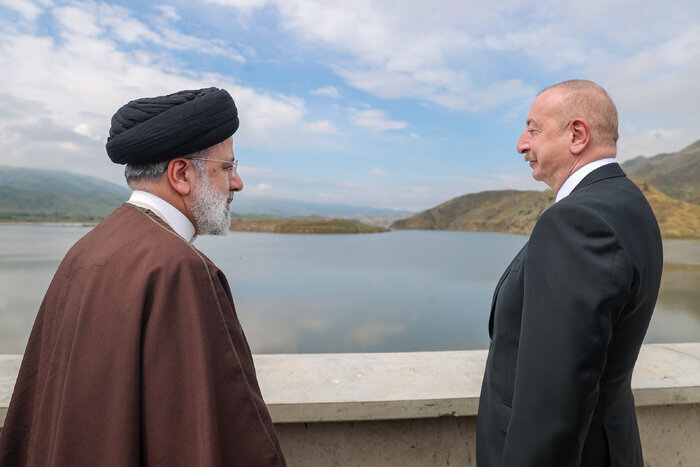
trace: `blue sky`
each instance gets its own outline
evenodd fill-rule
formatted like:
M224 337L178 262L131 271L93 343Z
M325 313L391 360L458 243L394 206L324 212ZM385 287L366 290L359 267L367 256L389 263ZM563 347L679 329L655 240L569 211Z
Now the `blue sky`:
M619 160L678 150L700 138L700 18L696 2L598 1L575 3L556 1L418 1L226 0L150 2L111 1L0 0L0 165L65 169L122 183L122 167L111 164L103 150L111 116L119 106L135 98L211 86L227 88L237 102L242 123L233 140L245 186L242 196L281 198L413 210L426 209L461 194L492 189L546 189L531 179L529 167L514 148L534 96L545 86L570 78L592 79L607 88L620 112Z

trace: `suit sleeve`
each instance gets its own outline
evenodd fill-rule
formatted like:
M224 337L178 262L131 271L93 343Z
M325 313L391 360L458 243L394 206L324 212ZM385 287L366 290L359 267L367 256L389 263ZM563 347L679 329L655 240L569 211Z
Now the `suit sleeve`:
M565 208L553 208L545 212L532 233L524 263L524 294L511 417L506 436L502 465L536 466L555 465L560 466L579 465L583 444L599 395L599 383L605 366L607 347L611 339L613 326L629 293L624 283L630 275L630 269L615 232L593 212L582 207L569 206Z

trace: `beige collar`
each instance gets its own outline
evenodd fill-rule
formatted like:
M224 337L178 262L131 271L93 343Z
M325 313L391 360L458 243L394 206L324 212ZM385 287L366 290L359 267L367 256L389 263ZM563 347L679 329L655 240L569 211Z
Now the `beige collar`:
M190 221L182 212L163 199L149 192L138 190L134 190L130 198L127 203L150 210L155 214L166 222L174 231L188 242L192 242L196 238L194 225Z

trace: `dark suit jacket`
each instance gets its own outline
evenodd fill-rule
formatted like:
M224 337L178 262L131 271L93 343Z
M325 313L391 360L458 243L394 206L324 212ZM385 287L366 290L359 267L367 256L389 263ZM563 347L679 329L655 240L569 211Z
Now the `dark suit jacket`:
M493 300L489 329L491 340L479 407L477 434L477 463L479 467L500 466L643 466L642 455L630 382L634 366L656 302L662 270L662 242L654 214L640 190L627 178L618 164L609 164L595 170L583 179L571 194L545 211L534 228L529 241L512 262L497 285Z

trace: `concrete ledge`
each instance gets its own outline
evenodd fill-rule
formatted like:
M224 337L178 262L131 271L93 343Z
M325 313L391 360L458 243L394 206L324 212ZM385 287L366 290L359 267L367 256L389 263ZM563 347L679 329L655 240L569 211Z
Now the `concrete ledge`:
M323 465L362 466L375 465L403 467L407 465L435 466L454 465L475 467L476 428L478 401L487 351L469 351L372 354L256 355L255 359L260 385L274 421L283 451L290 466ZM700 352L700 343L685 344L660 344L643 346L633 378L638 420L646 467L677 465L696 465L700 455ZM21 360L21 355L0 356L0 426L1 430Z
M465 351L396 353L257 355L255 360L260 386L275 423L291 423L390 420L476 415L487 350ZM700 343L681 344L653 344L643 346L633 377L633 388L637 407L700 403ZM20 355L0 355L0 428L3 424L21 360Z
M282 423L301 422L380 420L470 415L476 414L482 377L487 355L487 351L449 351L441 352L385 353L362 354L256 355L256 366L262 390L274 421Z
M256 361L262 391L275 423L405 419L476 415L487 350L467 351L369 354L258 355ZM700 343L682 344L653 344L643 346L634 372L632 384L637 406L649 406L700 403Z

